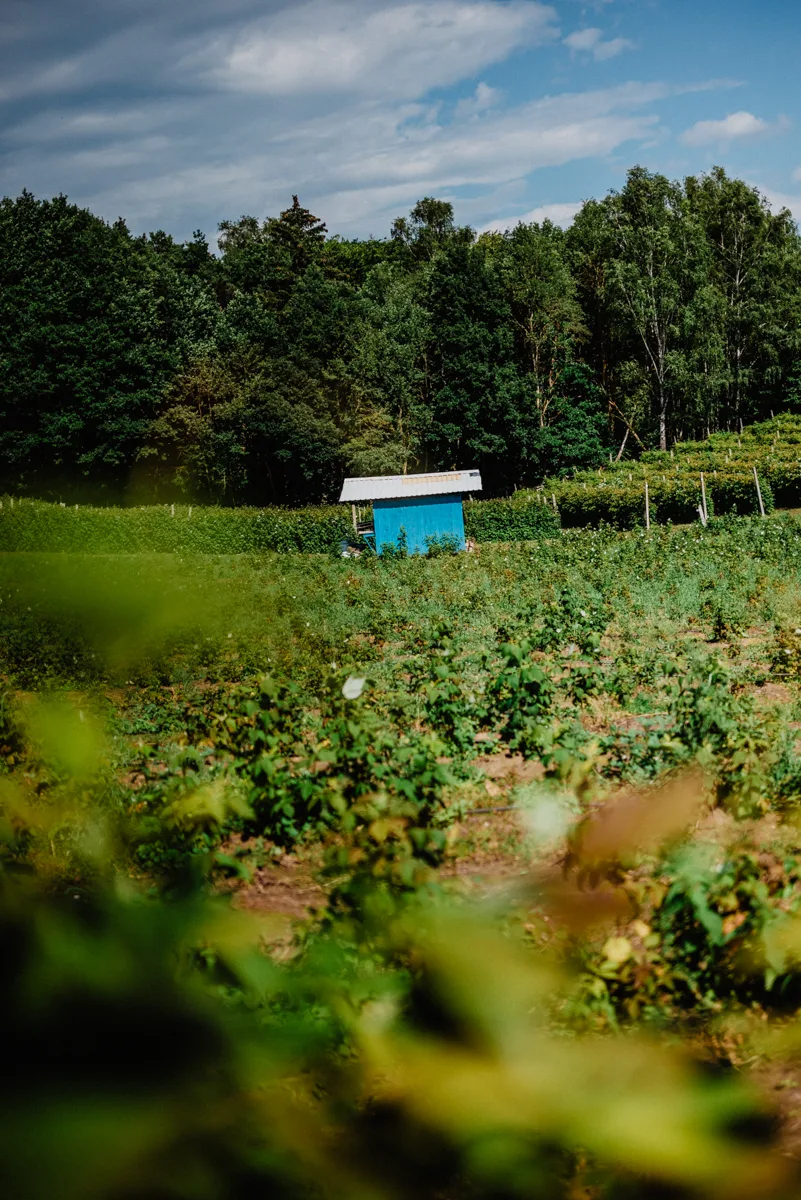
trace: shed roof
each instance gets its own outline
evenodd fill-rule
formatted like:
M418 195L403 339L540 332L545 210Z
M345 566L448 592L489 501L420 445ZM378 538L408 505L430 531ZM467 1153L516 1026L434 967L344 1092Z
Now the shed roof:
M394 499L482 491L480 471L459 471L404 475L354 478L347 478L344 482L340 502L355 502L385 499Z

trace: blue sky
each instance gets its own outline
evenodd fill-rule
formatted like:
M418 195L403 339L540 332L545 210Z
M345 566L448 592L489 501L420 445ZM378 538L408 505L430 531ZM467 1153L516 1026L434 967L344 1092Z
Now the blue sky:
M581 201L622 185L627 168L638 163L678 178L719 165L760 188L774 206L787 205L801 219L801 145L799 141L801 6L796 0L557 0L552 4L520 0L164 0L4 0L0 21L0 193L14 196L25 186L41 197L63 192L111 221L122 214L135 232L163 228L182 239L199 227L212 237L220 220L248 213L263 217L285 208L293 193L343 236L387 235L391 221L426 193L453 200L458 219L479 229L549 216L565 224Z

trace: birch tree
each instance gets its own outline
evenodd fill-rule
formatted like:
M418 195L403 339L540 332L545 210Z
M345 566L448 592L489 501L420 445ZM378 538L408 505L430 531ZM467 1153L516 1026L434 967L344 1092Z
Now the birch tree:
M630 170L624 191L612 194L606 201L613 258L610 265L609 280L613 302L620 320L629 323L639 362L648 381L660 449L667 449L669 415L674 386L686 373L686 345L683 327L687 305L692 302L702 271L704 244L698 223L693 220L679 185L639 167Z

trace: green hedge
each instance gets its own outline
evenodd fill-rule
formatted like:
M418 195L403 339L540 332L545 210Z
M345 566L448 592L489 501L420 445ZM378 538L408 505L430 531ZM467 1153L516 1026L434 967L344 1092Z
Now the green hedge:
M597 476L592 482L570 481L554 485L562 526L568 528L595 526L605 523L620 528L632 528L645 525L645 480L640 476L627 483L598 482ZM672 478L653 477L648 481L651 523L690 523L698 519L698 508L702 499L700 477L683 475ZM760 511L753 474L719 474L706 479L707 507L710 515L756 514ZM766 472L759 481L766 513L775 509L774 492Z
M645 523L644 490L633 486L596 484L570 483L555 488L561 525L566 528L596 527L602 523L625 529Z
M519 498L471 501L464 503L465 536L479 543L534 540L555 533L559 528L559 518L551 508L530 494L524 494Z
M701 497L700 474L704 471L710 515L754 514L759 511L752 467L758 470L765 509L801 506L801 418L787 414L745 430L742 435L716 434L703 443L680 443L671 452L647 451L636 461L610 464L599 471L581 472L572 479L547 480L540 491L520 491L508 499L468 500L464 506L466 536L480 543L534 540L554 533L558 528L606 525L629 529L645 523L644 486L648 481L652 523L689 523L695 521ZM343 541L352 538L350 511L342 505L291 510L168 506L128 508L64 507L58 504L3 498L0 510L0 550L16 551L249 553L262 551L336 553ZM558 515L551 508L551 497L556 496Z
M708 510L718 515L759 513L759 504L752 470L757 469L766 513L776 506L793 507L801 505L801 416L784 414L771 420L746 428L741 434L719 433L700 443L676 443L671 451L646 451L636 460L611 463L593 471L575 472L573 479L546 479L542 489L546 496L556 495L563 526L569 527L596 526L603 522L623 529L645 524L644 492L646 480L649 486L652 522L688 523L696 520L701 496L700 475L704 473Z
M298 509L228 509L208 507L156 506L129 508L68 507L30 500L12 501L6 496L0 509L0 551L55 551L114 554L179 552L232 554L269 551L315 553L336 553L353 534L349 509L339 506ZM556 514L536 498L468 502L465 506L466 535L478 542L529 540L551 534L560 526Z
M5 498L0 513L0 551L59 551L105 553L191 552L228 554L269 551L331 553L352 530L348 513L340 507L310 508L299 510L153 506L133 508L65 508L58 505L26 500L12 504Z

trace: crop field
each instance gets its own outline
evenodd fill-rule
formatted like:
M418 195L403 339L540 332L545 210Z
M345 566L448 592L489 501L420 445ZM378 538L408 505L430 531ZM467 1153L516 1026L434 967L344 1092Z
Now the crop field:
M237 1195L256 1183L289 1195L380 1196L789 1195L797 1185L801 1073L796 1012L801 994L801 521L791 515L712 518L708 527L567 530L524 543L483 543L474 555L345 560L330 555L5 552L0 558L2 933L11 980L5 1025L27 1069L10 1120L4 1176L16 1188L34 1153L55 1164L53 1142L102 1119L110 1137L97 1169L127 1194L148 1194L150 1173L168 1163L177 1194ZM72 1054L74 1089L39 1120L50 1065ZM86 1171L77 1157L40 1178L65 1196ZM158 1110L157 1130L141 1115Z

